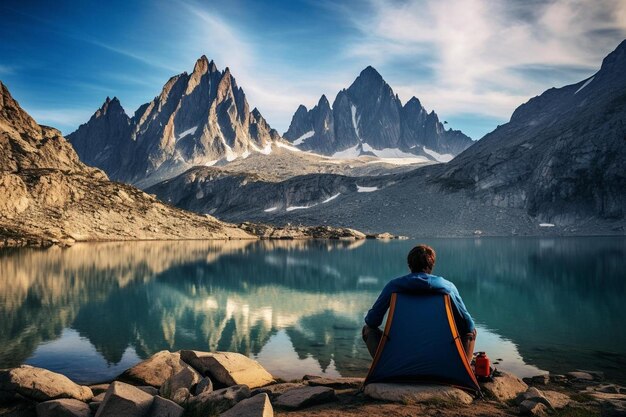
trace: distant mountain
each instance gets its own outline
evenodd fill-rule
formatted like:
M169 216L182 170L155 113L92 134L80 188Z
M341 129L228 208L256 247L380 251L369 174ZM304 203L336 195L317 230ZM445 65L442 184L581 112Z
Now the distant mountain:
M208 170L194 170L150 189L160 198L180 207L212 214L231 221L243 219L281 224L287 223L318 224L326 222L367 231L377 229L410 236L533 235L624 235L626 229L626 100L626 40L604 59L600 70L593 76L572 85L550 89L517 108L509 121L484 137L448 163L431 165L408 172L377 176L338 175L334 173L302 175L279 181L241 176L229 179ZM337 119L331 117L325 99L312 111L299 110L299 119L324 114L318 125L338 129ZM327 132L327 138L337 139L336 135ZM317 143L319 136L309 137ZM306 146L308 139L298 144Z
M271 153L271 143L280 139L279 134L271 128L256 108L250 111L244 92L237 84L229 69L219 71L214 62L202 56L196 63L192 74L183 73L170 78L163 88L161 94L139 108L132 118L127 117L118 99L107 99L103 105L91 118L68 137L83 162L103 169L112 179L142 185L153 183L180 173L195 165L210 165L248 155L254 152Z
M178 209L162 203L132 186L111 182L101 170L87 166L80 161L75 151L57 129L40 125L20 107L0 81L0 246L49 245L55 243L68 244L81 240L173 239L198 238L251 238L252 236L236 226L223 223L209 216L201 216ZM112 100L108 107L108 112L114 112Z
M446 130L434 111L428 113L417 98L413 97L404 105L378 72L373 67L369 66L363 70L350 87L339 92L331 108L328 99L323 95L316 106L310 110L301 104L293 116L290 126L283 136L301 149L339 157L357 156L363 154L375 155L381 157L421 157L435 161L447 161L470 146L474 142L460 131Z

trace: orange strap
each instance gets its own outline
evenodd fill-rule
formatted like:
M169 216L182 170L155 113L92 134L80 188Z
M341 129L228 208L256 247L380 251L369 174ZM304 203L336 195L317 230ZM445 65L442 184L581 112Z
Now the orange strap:
M372 365L371 365L366 378L364 383L366 383L375 368L378 361L382 355L383 349L388 337L395 310L397 295L396 293L392 293L391 298L388 317L385 326L384 332L382 336L373 359Z
M449 323L453 338L459 354L464 365L466 370L470 376L477 388L479 385L473 372L472 372L470 364L463 347L461 341L453 314L451 306L450 296L447 294L444 295L446 311Z

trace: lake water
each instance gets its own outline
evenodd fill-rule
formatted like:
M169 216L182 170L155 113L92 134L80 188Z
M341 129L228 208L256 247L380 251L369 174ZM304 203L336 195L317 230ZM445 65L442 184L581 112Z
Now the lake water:
M365 314L388 279L406 274L406 254L416 241L303 242L188 241L79 244L67 249L54 248L47 250L20 249L0 251L0 369L26 363L63 373L81 383L106 380L161 349L236 350L261 362L274 376L289 380L309 374L364 376L371 360L359 335ZM424 240L437 250L438 260L434 273L454 281L478 326L477 350L486 350L493 360L501 358L498 367L526 377L546 371L561 373L579 368L605 371L609 379L626 382L626 330L625 322L626 286L626 238L482 238Z

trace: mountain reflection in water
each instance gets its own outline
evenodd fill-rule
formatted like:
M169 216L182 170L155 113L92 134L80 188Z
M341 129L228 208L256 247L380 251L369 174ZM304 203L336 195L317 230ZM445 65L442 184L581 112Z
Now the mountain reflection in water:
M374 242L270 241L187 241L183 242L127 242L80 244L68 249L53 248L48 250L19 249L0 251L0 368L27 363L59 371L82 383L109 379L134 363L162 349L236 350L257 359L276 376L289 380L310 372L347 376L364 375L371 360L359 336L363 317L388 279L406 273L406 254L415 241ZM623 278L626 238L509 239L427 239L439 254L435 272L454 281L479 326L478 350L486 350L493 359L504 359L498 366L525 376L545 371L563 372L578 368L605 370L609 378L625 381L626 341L621 304L626 294L626 282Z

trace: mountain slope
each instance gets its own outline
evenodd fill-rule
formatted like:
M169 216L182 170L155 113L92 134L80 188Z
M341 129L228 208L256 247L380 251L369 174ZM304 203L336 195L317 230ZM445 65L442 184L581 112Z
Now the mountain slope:
M238 177L235 184L226 184L222 178L198 168L151 189L158 197L183 207L233 220L269 221L276 224L292 223L317 224L326 222L368 231L375 228L412 236L464 236L477 234L498 235L557 235L624 234L626 226L626 169L626 71L626 40L603 61L601 69L593 76L576 84L549 90L517 108L508 123L499 127L448 163L428 166L408 172L375 177L328 174L313 174L295 177L279 182L256 177ZM301 119L305 117L305 111L299 111Z
M367 154L383 157L406 157L421 156L429 160L445 162L471 145L474 142L460 131L446 130L433 111L428 114L417 98L413 97L404 105L378 72L370 66L363 70L350 87L339 92L331 108L327 98L323 95L316 106L308 111L304 105L300 105L293 117L290 126L283 136L301 149L339 157L346 157Z
M158 96L138 109L132 118L128 118L117 99L109 100L94 114L90 120L68 136L83 162L103 169L112 179L144 186L175 175L195 165L210 165L248 155L253 152L266 153L271 152L271 144L280 139L278 133L270 127L257 109L250 110L243 90L237 84L229 69L219 71L214 62L202 56L196 63L192 74L184 73L170 78Z
M12 97L4 84L0 83L0 246L33 245L47 245L55 242L70 243L76 240L101 240L199 238L254 238L235 226L220 222L211 217L201 216L162 204L154 198L130 186L111 182L102 171L87 166L80 162L72 146L63 138L58 130L37 124L19 105Z

